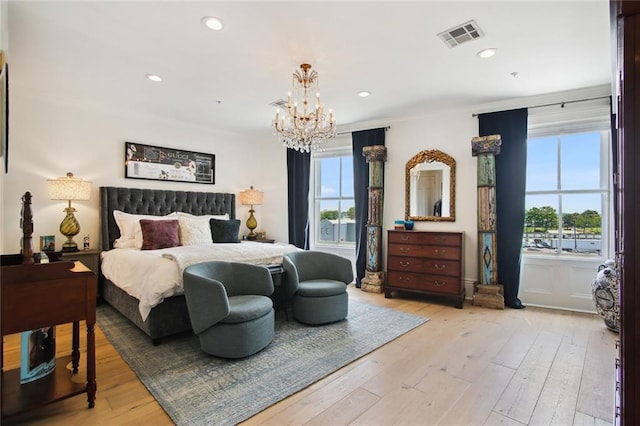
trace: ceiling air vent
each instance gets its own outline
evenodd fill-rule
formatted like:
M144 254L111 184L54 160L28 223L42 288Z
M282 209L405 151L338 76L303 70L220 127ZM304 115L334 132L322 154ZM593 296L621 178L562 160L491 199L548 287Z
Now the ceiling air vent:
M442 32L437 35L440 37L447 46L451 48L463 43L469 41L482 37L484 34L477 24L474 20L470 20L470 21Z
M282 99L278 99L268 104L271 106L273 106L277 108L285 108L287 104L287 102L286 101Z

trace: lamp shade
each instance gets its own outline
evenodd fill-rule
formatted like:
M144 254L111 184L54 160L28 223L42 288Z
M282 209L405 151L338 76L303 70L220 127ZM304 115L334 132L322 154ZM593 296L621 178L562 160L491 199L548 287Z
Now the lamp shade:
M256 190L251 186L249 190L241 191L239 195L240 201L242 205L261 205L263 202L263 192Z
M69 172L65 177L60 177L56 179L51 179L47 180L47 183L50 199L55 200L77 200L86 201L90 199L91 187L91 182L74 177L72 173Z

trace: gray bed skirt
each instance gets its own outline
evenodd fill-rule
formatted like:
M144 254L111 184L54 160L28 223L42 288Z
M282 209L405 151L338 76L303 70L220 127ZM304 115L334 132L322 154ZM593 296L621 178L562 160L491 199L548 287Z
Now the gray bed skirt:
M108 280L104 279L102 285L102 298L131 321L143 331L151 338L154 345L159 344L162 338L192 330L184 295L177 295L166 299L160 304L152 309L147 319L143 321L139 311L139 300L131 296L115 285Z

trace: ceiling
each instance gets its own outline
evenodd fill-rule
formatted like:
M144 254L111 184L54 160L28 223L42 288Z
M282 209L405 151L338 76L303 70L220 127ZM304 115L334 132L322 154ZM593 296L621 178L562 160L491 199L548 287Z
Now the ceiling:
M268 103L285 98L291 86L291 74L305 61L319 73L319 86L325 108L333 109L339 129L459 107L485 104L521 97L610 84L611 70L608 1L518 1L308 2L123 1L10 1L8 9L9 33L9 61L13 90L150 114L245 135L270 135L275 108ZM436 34L473 19L484 32L485 36L450 49ZM224 29L215 33L200 23L203 16L216 16L224 22ZM475 53L487 47L498 48L496 56L481 60ZM144 77L151 72L165 78L161 83L152 83ZM366 99L356 96L361 89L372 92Z

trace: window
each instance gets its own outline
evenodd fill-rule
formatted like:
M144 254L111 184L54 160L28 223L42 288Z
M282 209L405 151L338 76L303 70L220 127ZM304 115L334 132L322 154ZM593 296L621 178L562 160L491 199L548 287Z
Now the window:
M524 253L536 253L579 256L606 256L608 252L607 242L609 222L609 130L602 130L534 137L530 137L527 142L527 156L525 226L523 249Z
M313 238L316 246L325 245L355 247L355 209L353 179L353 159L350 146L321 153L314 154L312 162L312 175L311 186L312 202L311 217Z

